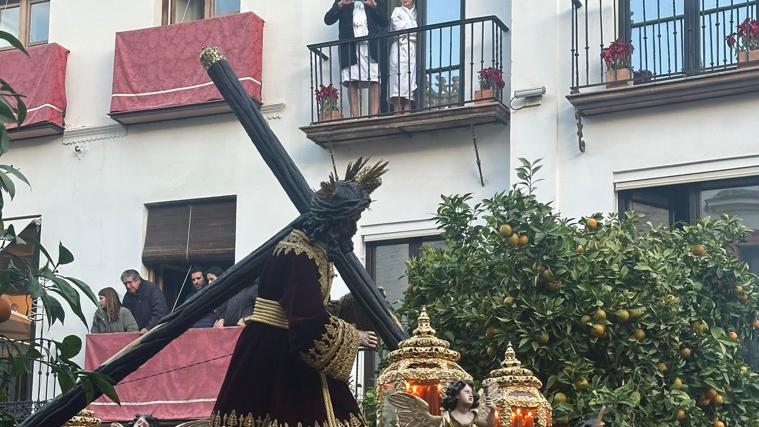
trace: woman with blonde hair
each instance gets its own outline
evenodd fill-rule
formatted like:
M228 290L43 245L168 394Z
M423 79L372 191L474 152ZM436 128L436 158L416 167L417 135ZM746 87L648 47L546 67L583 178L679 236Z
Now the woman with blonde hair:
M94 316L91 331L93 333L135 332L139 330L136 320L130 311L125 307L121 306L118 294L112 287L107 287L102 289L98 292L99 300L99 307Z

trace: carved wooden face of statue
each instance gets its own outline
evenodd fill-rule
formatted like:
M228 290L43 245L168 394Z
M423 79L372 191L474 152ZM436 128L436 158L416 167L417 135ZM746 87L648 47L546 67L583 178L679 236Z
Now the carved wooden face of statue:
M457 401L459 407L463 407L468 409L471 408L474 402L474 390L468 385L461 389L457 395Z

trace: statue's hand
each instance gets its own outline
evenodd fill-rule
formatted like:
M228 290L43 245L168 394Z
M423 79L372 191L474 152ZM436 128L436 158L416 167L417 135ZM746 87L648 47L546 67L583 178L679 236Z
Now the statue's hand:
M373 349L377 347L378 341L376 334L372 331L359 331L359 336L361 341L361 345L365 347Z

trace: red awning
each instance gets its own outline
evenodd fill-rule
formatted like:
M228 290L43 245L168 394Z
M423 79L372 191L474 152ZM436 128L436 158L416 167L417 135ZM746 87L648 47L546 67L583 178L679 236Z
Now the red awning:
M206 45L219 47L239 76L242 84L249 95L260 102L261 92L263 20L253 13L244 13L187 23L116 33L116 40L111 107L112 116L122 113L178 107L223 100L200 63L199 56L202 47Z
M65 78L68 54L68 50L54 43L28 47L29 56L15 49L0 52L0 77L7 81L17 92L25 95L24 101L27 106L27 116L21 127L13 132L18 133L28 128L49 125L60 129L58 133L63 132L65 111L67 104L65 90ZM16 128L15 124L9 123L7 128L12 129ZM11 138L16 139L11 132Z

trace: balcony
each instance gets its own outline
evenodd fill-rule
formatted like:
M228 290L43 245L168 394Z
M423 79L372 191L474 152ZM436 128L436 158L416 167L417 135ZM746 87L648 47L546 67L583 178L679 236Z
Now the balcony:
M68 52L64 47L54 43L31 46L27 49L29 56L15 49L0 51L0 75L19 93L25 96L24 101L27 107L27 116L22 125L17 127L15 123L7 123L8 133L11 140L15 141L31 138L53 135L62 134L64 129L64 117L67 104L65 89L65 80Z
M241 83L246 91L255 101L260 103L261 95L263 20L253 13L243 13L199 21L117 33L116 38L110 117L122 124L133 124L210 115L229 112L229 108L197 59L202 47L208 45L219 47L240 76Z
M674 2L661 0L633 1L629 0L592 2L572 0L571 17L571 92L567 97L581 116L586 116L688 102L759 91L759 64L739 58L736 49L727 45L724 38L735 30L745 19L759 16L756 0ZM629 78L614 82L607 77L605 64L601 58L602 49L617 38L631 43L634 49L627 59L633 72Z
M508 125L509 111L504 100L504 89L496 90L491 94L481 94L478 76L481 69L493 68L508 80L508 70L503 69L508 57L508 27L494 15L424 26L365 37L309 45L311 116L310 124L301 128L311 140L322 146L396 137L412 137L419 134L447 129L494 124ZM373 54L371 67L341 67L341 63L348 63L351 49L359 49L363 42ZM334 87L338 95L334 113L327 110L312 96L321 86ZM361 80L360 89L354 93L344 80ZM397 98L411 99L404 106ZM400 59L407 51L409 60Z

